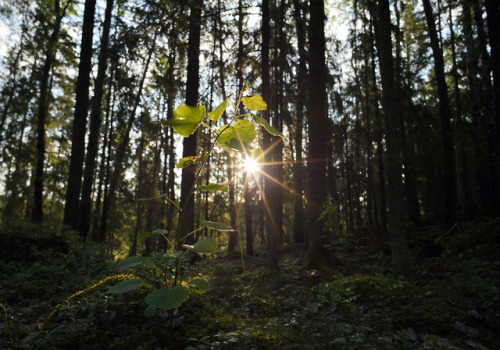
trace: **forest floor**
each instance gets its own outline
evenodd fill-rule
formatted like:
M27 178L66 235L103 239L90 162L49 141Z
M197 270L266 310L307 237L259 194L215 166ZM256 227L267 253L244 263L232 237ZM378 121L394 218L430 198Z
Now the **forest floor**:
M145 317L143 296L137 291L112 296L105 291L118 280L113 277L95 285L100 279L119 273L102 247L85 246L63 235L48 237L20 225L1 232L3 243L0 254L0 349L314 349L500 349L500 219L472 224L445 235L437 228L430 228L411 235L410 243L413 273L403 278L396 278L390 274L390 258L382 239L362 232L350 235L336 246L336 264L329 270L311 270L303 268L305 254L302 247L291 245L280 247L280 271L267 271L265 254L241 258L240 254L218 254L217 258L203 259L193 267L194 274L210 278L212 290L204 294L192 296L173 313L161 312L152 317ZM58 303L62 305L49 317ZM83 293L70 295L87 287Z

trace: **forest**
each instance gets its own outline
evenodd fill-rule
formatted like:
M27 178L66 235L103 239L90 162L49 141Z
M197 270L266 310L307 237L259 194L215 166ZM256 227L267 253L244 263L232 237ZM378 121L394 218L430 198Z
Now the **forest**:
M493 0L0 0L0 349L500 349L500 1Z

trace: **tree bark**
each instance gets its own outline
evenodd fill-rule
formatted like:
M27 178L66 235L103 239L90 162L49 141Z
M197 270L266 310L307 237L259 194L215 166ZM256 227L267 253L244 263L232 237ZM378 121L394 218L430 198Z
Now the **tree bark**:
M186 86L186 105L191 106L196 106L198 101L199 79L199 58L200 46L201 24L201 16L203 5L203 0L195 0L192 2L189 22L189 38L187 55L188 55L187 77ZM180 214L178 228L176 235L176 244L179 248L182 243L190 244L194 243L194 239L193 235L188 236L182 242L181 239L194 230L195 208L194 197L192 191L194 185L196 165L192 165L182 169L180 206L184 211ZM196 132L183 140L183 157L192 156L196 154L197 141Z
M33 203L33 207L31 213L31 221L34 223L41 223L43 220L43 191L44 169L45 151L46 153L45 142L45 126L48 118L49 76L55 56L57 43L59 38L62 20L71 1L67 2L62 10L60 8L60 1L56 0L54 5L56 16L53 31L49 39L40 83L40 95L38 105L38 111L36 133L36 163L34 171L34 178L33 182L34 186Z
M443 152L443 156L444 176L443 180L445 201L444 206L445 222L446 228L450 228L456 221L456 206L457 198L455 162L451 125L451 116L448 93L444 68L443 53L440 44L436 28L434 16L431 5L429 0L422 0L434 59L434 67L438 92L440 114Z
M66 192L63 224L72 229L77 229L78 223L79 202L82 179L83 166L85 149L85 138L89 99L90 74L92 69L91 58L92 60L92 48L95 10L96 0L86 0L85 3L82 35L78 76L76 90L76 98L72 136L71 154Z
M107 0L106 9L100 48L97 77L95 82L94 93L94 97L92 103L90 126L90 131L85 162L85 167L78 221L78 229L81 236L86 240L90 226L90 215L92 207L91 198L92 190L92 186L94 179L94 172L98 150L98 146L99 132L101 124L101 110L103 93L107 67L109 38L110 29L112 14L114 0Z
M390 237L393 269L395 273L407 273L410 269L407 247L407 240L405 210L404 189L402 181L402 176L400 152L400 147L398 139L398 124L396 112L398 100L396 100L395 89L395 81L391 37L391 23L389 5L389 0L379 0L378 7L378 26L379 36L378 47L380 71L381 76L383 97L382 101L384 114L383 120L384 124L386 147L386 154L388 214L387 216L389 233Z
M324 224L317 221L323 209L323 204L327 198L327 179L326 175L327 167L327 144L328 140L326 80L327 74L325 55L325 37L324 26L325 20L324 0L310 0L309 52L309 90L308 113L309 136L307 172L307 214L309 219L308 242L308 265L313 268L324 267L334 262L327 248L322 229Z
M303 153L303 135L304 107L306 98L307 58L306 53L305 24L303 18L300 0L294 0L294 17L297 34L297 39L299 55L299 63L297 81L297 100L296 111L297 109L295 136L295 163L293 167L294 181L294 188L296 195L294 198L294 243L305 243L304 226L304 211L303 200L304 178Z

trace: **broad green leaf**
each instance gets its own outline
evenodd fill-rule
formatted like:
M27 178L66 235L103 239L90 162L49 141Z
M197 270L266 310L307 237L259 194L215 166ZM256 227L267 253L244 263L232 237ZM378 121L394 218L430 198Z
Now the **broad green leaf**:
M129 268L138 265L143 264L147 259L147 257L137 256L136 257L132 257L125 260L120 261L117 265L118 272L119 271L124 271Z
M176 168L181 168L179 169L185 168L195 163L195 156L189 156L187 157L181 158L176 166Z
M210 183L211 184L200 186L198 186L198 189L202 190L211 191L219 191L228 192L228 188L226 185L222 185Z
M150 305L148 306L147 306L144 312L144 315L149 318L155 316L157 312L157 308L151 305Z
M285 139L285 136L277 130L277 129L270 125L269 124L264 118L253 115L252 116L255 122L261 125L271 134L275 136L281 137L281 138Z
M226 109L228 104L228 99L226 99L213 111L208 113L208 118L214 122L216 123L220 118Z
M161 229L155 229L155 230L151 232L147 232L139 233L137 236L137 241L138 243L142 243L147 239L153 236L161 235L162 236L168 235L168 231Z
M201 226L205 227L219 231L236 231L230 226L226 225L222 223L213 222L209 221L203 221L201 224Z
M189 294L189 289L184 286L177 286L170 288L164 288L158 289L149 294L145 297L145 301L148 305L165 310L170 310L178 307L188 298Z
M211 237L210 237L199 240L193 246L192 250L200 254L215 254L217 249L217 243L215 239Z
M211 287L209 282L204 279L200 278L195 278L187 283L188 286L192 286L196 287L195 290L198 293L204 293L211 290Z
M162 126L172 126L177 133L184 137L187 137L193 133L196 129L200 123L204 116L206 111L204 106L198 104L194 107L186 105L182 105L178 107L173 111L174 115L172 119L162 122Z
M265 110L267 109L267 105L260 95L254 95L250 97L242 97L242 103L248 108L252 110Z
M243 151L251 149L249 143L255 139L257 133L255 127L250 120L239 120L232 126L223 125L218 129L219 136L217 141L221 147L228 148L242 152Z
M256 129L254 125L251 121L245 119L241 119L236 122L233 127L234 132L238 139L238 140L242 141L247 144L254 140L257 134L257 133Z
M142 286L142 280L140 279L129 279L120 282L116 284L112 287L107 290L108 293L117 294L125 293L127 292L140 290Z

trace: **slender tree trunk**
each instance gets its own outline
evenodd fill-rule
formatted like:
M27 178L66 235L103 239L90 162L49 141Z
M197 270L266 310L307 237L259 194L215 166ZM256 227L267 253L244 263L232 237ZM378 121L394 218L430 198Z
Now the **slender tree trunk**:
M422 0L424 8L431 45L433 53L435 74L438 91L441 125L443 156L444 174L445 216L445 224L448 229L456 222L456 203L457 199L456 178L451 123L451 115L444 66L443 55L439 40L431 5L429 0Z
M500 25L499 21L500 15L500 4L498 0L485 0L487 16L487 24L489 37L489 41L491 49L491 57L493 77L493 89L495 112L495 125L496 127L493 148L492 170L493 174L493 191L495 200L493 209L494 215L498 216L500 213L500 132L500 49Z
M85 162L85 169L82 189L82 193L78 218L79 222L78 228L80 235L86 239L90 226L90 215L92 207L91 199L92 189L92 185L94 181L94 172L98 150L98 146L99 132L101 124L101 110L103 93L107 67L109 36L112 14L114 0L107 0L107 4L106 9L100 48L97 77L95 82L94 93L94 97L92 103L90 126L90 131Z
M299 54L299 63L297 81L297 100L296 111L297 109L295 136L295 163L293 167L294 181L294 188L296 195L294 198L294 243L305 243L304 226L303 191L304 187L303 144L303 134L304 108L306 97L307 60L305 46L306 46L305 31L305 24L303 18L300 0L294 0L294 17L297 34L297 39Z
M388 226L391 243L392 260L393 268L395 273L407 273L410 269L407 247L407 240L405 210L404 189L402 181L400 147L398 140L398 130L396 113L398 100L396 101L394 69L392 53L391 32L391 23L389 5L389 0L379 0L378 9L378 20L379 40L378 45L380 70L382 83L385 139L386 143L387 173L388 218Z
M203 7L203 0L195 0L192 2L189 23L188 59L186 89L186 105L191 106L196 106L198 101L199 77L199 58L200 46L201 24L201 15ZM195 208L194 197L191 191L194 185L196 167L193 165L182 169L180 205L184 211L180 214L178 228L176 235L176 245L179 246L184 243L190 244L194 243L194 239L193 235L186 237L185 241L181 241L182 238L194 230ZM191 156L196 154L197 139L196 133L191 135L183 140L183 157Z
M325 55L326 48L324 26L325 21L324 0L310 0L309 52L309 64L310 68L309 79L308 121L309 129L308 157L307 170L307 214L309 219L308 246L308 266L313 267L323 267L333 262L332 257L325 247L326 244L322 230L323 222L317 221L323 209L322 205L327 197L327 180L326 176L327 162L326 145L328 141L326 80L327 74Z
M273 183L268 177L264 177L264 184L263 199L267 214L266 218L267 248L267 265L269 269L278 269L278 254L277 250L278 234L275 221L270 208L272 206L269 202L272 198L272 189ZM270 64L269 60L270 40L270 13L269 0L262 0L262 58L261 62L262 78L262 96L265 101L270 102ZM265 152L271 145L271 137L265 131L263 134L263 148ZM263 116L269 123L269 110L263 111ZM273 161L269 153L265 157L265 162ZM269 166L265 166L263 170L268 171Z
M91 58L92 60L92 48L95 10L96 0L86 0L85 4L81 45L80 58L76 91L76 99L73 126L71 153L68 177L68 182L66 190L66 200L64 212L63 224L68 226L72 229L77 229L78 223L79 202L82 179L83 166L85 149L85 138L89 99L90 74L92 69Z
M42 76L40 82L40 97L39 97L36 133L36 163L34 171L34 178L33 182L34 186L33 203L33 207L31 213L31 221L34 223L41 223L43 220L43 191L44 169L45 151L46 153L45 142L45 127L48 117L49 79L53 61L55 57L56 49L61 27L61 23L67 9L71 2L67 2L62 10L60 8L60 1L56 0L54 5L56 17L53 31L47 45L44 65L42 71Z

